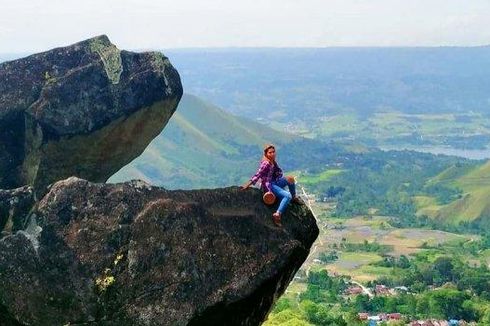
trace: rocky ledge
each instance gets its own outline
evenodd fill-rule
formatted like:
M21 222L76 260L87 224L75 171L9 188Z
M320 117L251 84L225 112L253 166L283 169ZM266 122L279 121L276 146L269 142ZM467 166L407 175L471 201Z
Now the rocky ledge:
M318 235L318 229L310 210L304 205L292 205L283 219L283 228L277 228L271 221L272 208L262 204L260 190L241 191L238 187L210 190L170 191L138 181L116 184L93 183L73 177L54 184L31 213L28 229L3 238L0 242L0 313L0 322L13 321L25 325L70 325L94 323L101 325L258 325L264 320L274 302L283 292L309 253L310 247Z

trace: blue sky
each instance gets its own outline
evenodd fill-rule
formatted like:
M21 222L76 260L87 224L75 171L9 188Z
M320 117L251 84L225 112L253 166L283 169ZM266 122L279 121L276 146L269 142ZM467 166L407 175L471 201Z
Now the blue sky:
M490 0L286 0L248 0L244 1L224 0L150 0L0 0L0 52L34 52L72 43L98 34L107 34L114 43L122 48L135 49L197 47L313 47L336 46L434 46L455 45L466 46L490 44Z

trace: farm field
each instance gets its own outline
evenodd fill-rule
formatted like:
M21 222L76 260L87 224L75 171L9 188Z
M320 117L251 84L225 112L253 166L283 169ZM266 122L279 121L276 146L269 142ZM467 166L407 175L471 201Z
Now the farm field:
M403 255L408 256L424 251L428 251L432 248L457 247L480 238L476 235L464 234L458 234L436 230L416 228L396 228L390 225L388 217L378 216L360 216L346 219L340 218L325 218L321 211L331 209L327 203L314 203L312 207L316 214L322 216L319 220L320 234L310 256L301 269L318 271L325 268L333 275L346 275L351 276L353 280L364 283L393 272L392 268L372 265L382 260L385 255L397 257ZM362 244L366 241L370 243L376 243L389 249L385 253L357 251L349 252L342 250L342 243ZM320 253L332 251L338 251L338 260L326 264L320 261ZM484 256L490 264L490 253L486 253Z
M353 112L326 115L317 119L309 124L299 126L275 122L269 126L276 129L314 138L325 139L333 139L339 141L348 141L381 147L386 146L406 146L413 145L418 146L422 145L429 146L447 146L451 148L470 149L487 149L490 142L490 122L487 117L479 113L458 114L454 113L426 114L409 114L393 110L388 110L384 112L376 112L366 118Z

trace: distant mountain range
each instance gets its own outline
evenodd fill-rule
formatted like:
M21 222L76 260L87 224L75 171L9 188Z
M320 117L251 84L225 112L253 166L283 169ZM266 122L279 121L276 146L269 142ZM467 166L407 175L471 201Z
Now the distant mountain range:
M297 119L301 120L314 119L319 116L350 112L365 116L375 112L396 111L409 114L482 112L488 114L490 94L490 46L476 47L354 48L252 49L226 49L164 50L181 73L186 91L218 105L235 114L253 118L257 117L285 122Z
M0 53L0 63L2 62L11 60L27 56L30 54L28 53Z
M448 146L461 149L483 149L490 145L490 46L478 47L382 48L263 49L216 49L164 50L181 74L185 90L217 105L234 114L257 120L279 130L283 130L307 137L359 143L371 146Z

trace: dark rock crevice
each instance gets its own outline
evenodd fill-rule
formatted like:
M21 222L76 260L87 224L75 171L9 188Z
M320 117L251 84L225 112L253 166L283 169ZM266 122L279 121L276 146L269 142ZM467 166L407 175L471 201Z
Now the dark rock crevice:
M24 115L18 112L13 112L6 114L2 117L0 108L0 188L11 189L20 186L17 180L19 180L21 172L21 165L24 155L25 129L25 122Z
M13 232L27 228L27 221L28 215L32 207L34 206L36 198L32 188L33 187L26 186L15 189L9 190L0 190L0 238Z

